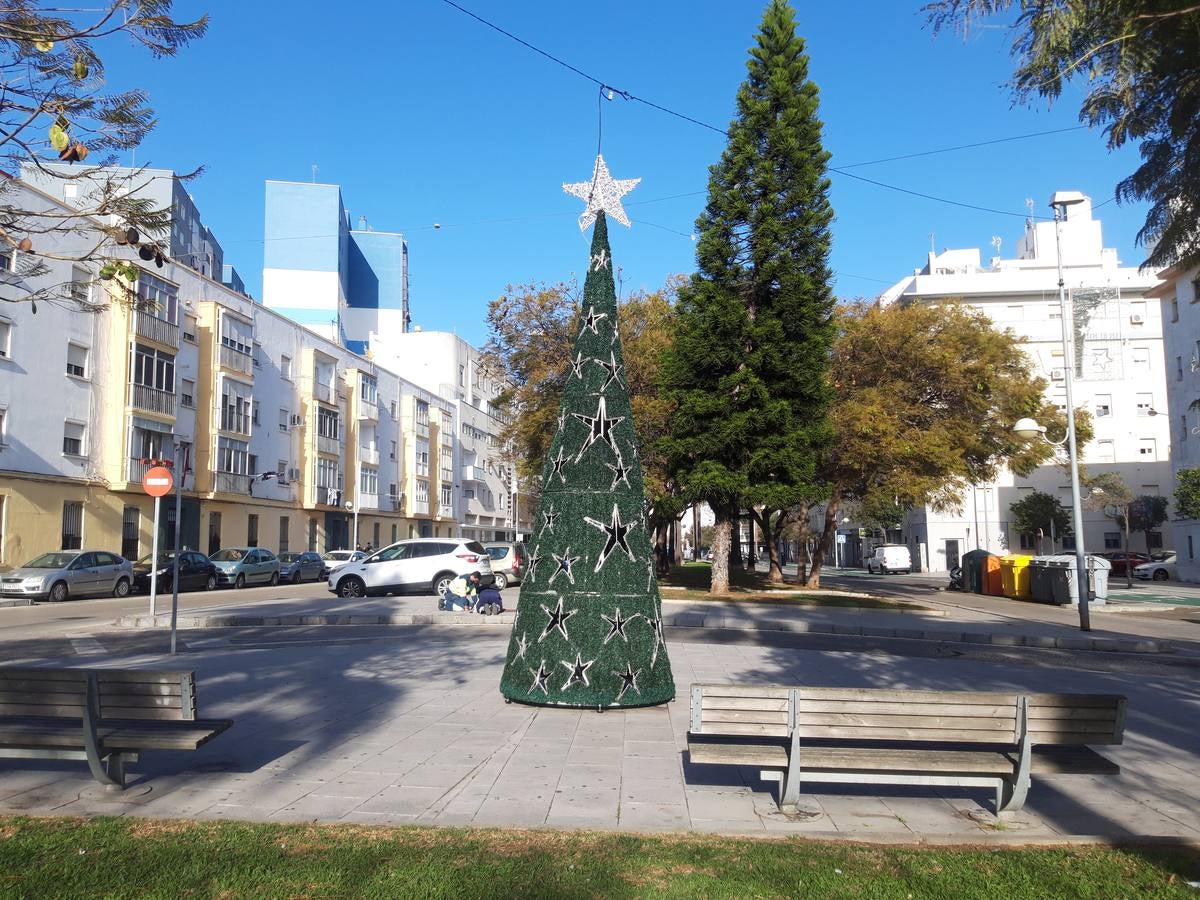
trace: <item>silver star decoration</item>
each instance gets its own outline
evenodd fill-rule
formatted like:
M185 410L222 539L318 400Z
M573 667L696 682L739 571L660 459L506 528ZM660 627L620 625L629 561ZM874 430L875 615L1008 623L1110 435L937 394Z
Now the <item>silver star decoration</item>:
M544 694L548 696L548 680L551 670L546 669L544 658L540 663L537 672L530 668L530 672L534 675L534 682L530 689L531 692L540 689Z
M582 380L584 376L583 373L583 366L588 360L583 357L582 351L579 351L575 359L571 361L571 365L574 376Z
M637 684L637 677L641 674L641 670L633 670L631 662L627 662L627 667L624 673L614 670L612 673L622 680L622 686L616 697L616 701L619 702L628 690L632 689L635 694L641 694Z
M564 457L564 448L560 445L558 457L550 461L552 468L551 477L558 476L564 485L567 481L566 475L563 470L565 466L571 459Z
M609 623L610 629L603 641L605 645L613 638L618 636L628 644L628 638L625 632L625 625L632 619L623 617L619 608L616 608L612 618L601 614L601 618L605 621Z
M560 556L552 553L551 555L557 564L557 567L550 577L548 584L552 584L555 578L560 574L564 574L570 583L574 585L575 581L572 569L573 564L581 558L578 556L570 557L570 549L568 546L565 551L564 555Z
M637 522L625 525L621 523L618 506L614 503L610 524L588 517L583 517L586 523L603 532L607 535L607 540L599 555L594 571L598 573L611 553L618 547L623 550L630 560L636 562L635 556L627 541L627 533L637 526Z
M591 256L591 263L590 267L591 271L600 271L609 268L611 260L607 250L602 249L599 253Z
M603 211L626 227L630 227L630 222L619 200L637 186L641 179L614 180L611 176L602 155L598 155L595 162L593 177L588 181L577 183L564 183L563 188L565 192L585 201L586 205L585 211L579 216L579 225L582 232L593 224L599 212Z
M539 532L539 536L547 530L553 532L554 525L559 515L555 511L552 505L550 508L543 513L543 523L542 528Z
M565 640L569 640L567 629L567 621L579 611L577 610L563 610L564 603L563 598L559 597L556 607L552 610L544 604L539 604L544 613L548 616L549 620L538 640L539 644L543 640L553 631L557 630Z
M564 410L560 410L560 413L557 420L558 430L561 431L565 428L566 420L566 414Z
M588 314L582 321L579 336L583 335L585 331L591 331L593 334L598 335L598 326L601 319L609 317L607 313L596 313L593 307L589 307Z
M536 547L528 558L527 567L527 576L528 580L533 581L536 575L536 571L539 564L543 559L539 549Z
M587 676L588 669L594 664L594 660L586 662L582 661L581 654L577 651L577 657L574 663L567 661L562 661L561 664L568 669L571 673L562 686L563 691L567 689L573 685L581 682L585 687L590 686Z
M610 487L610 491L615 490L618 484L622 482L627 486L631 486L628 480L629 468L625 466L622 459L618 458L616 465L607 463L603 464L613 472L613 481Z
M591 361L603 368L607 373L608 377L600 390L602 391L606 390L608 386L614 382L621 384L620 372L623 370L624 366L615 360L615 351L610 351L610 360L606 362L600 359L592 359Z
M517 644L517 652L514 659L524 659L529 645L527 639L526 634L522 633L518 639Z
M651 662L650 666L652 670L656 664L660 648L665 646L665 640L663 636L663 626L660 612L656 618L646 618L651 627L654 635L654 644L652 650Z
M615 455L620 459L621 455L616 445L612 432L613 427L623 421L625 417L607 417L605 397L600 397L596 416L592 417L577 413L570 414L575 418L586 423L591 431L576 457L574 462L579 462L586 450L596 441L600 440L609 445Z

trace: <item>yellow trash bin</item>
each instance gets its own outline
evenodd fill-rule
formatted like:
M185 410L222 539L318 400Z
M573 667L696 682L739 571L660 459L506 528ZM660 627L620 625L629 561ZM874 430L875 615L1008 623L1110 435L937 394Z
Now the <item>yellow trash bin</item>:
M1029 564L1033 557L1029 555L1007 555L1000 558L1000 567L1003 595L1010 598L1025 600L1031 599Z

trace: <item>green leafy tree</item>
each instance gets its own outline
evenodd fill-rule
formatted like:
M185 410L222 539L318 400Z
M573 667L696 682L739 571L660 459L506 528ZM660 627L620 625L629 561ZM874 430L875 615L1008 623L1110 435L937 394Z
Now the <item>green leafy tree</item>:
M1129 555L1131 508L1135 501L1134 492L1117 472L1105 472L1083 479L1082 486L1086 493L1082 503L1090 508L1102 511L1116 522L1123 534L1123 548L1127 559ZM1127 560L1125 567L1126 587L1132 589L1132 569Z
M836 438L822 458L820 474L830 485L823 525L806 584L818 587L824 560L830 557L843 503L852 500L869 507L882 503L910 507L927 505L939 510L956 507L966 486L992 480L1002 464L1022 475L1053 458L1055 449L1044 442L1025 441L1012 433L1012 424L1029 415L1046 424L1052 435L1064 433L1065 418L1045 397L1046 380L1033 375L1015 334L997 328L985 314L957 303L880 306L864 301L841 308L832 366L835 402L831 415ZM1082 411L1076 413L1080 447L1091 438L1090 418Z
M1150 542L1150 534L1161 526L1168 519L1168 499L1164 497L1155 495L1142 495L1134 499L1129 508L1129 527L1131 531L1140 532L1145 536L1147 553L1151 553Z
M105 278L132 274L114 257L114 247L133 237L161 237L170 220L170 210L157 208L134 193L148 182L148 176L119 177L101 168L115 163L117 153L137 148L157 123L145 89L109 90L104 57L122 35L158 58L174 56L186 43L204 36L208 17L181 23L171 17L172 0L104 0L75 8L29 0L6 0L0 9L0 152L10 173L33 171L54 181L80 181L73 212L45 204L33 205L18 183L0 178L0 245L16 251L16 277L6 280L0 294L1 301L36 303L40 300L75 301L70 282L40 287L54 260L101 263ZM84 162L76 171L56 164Z
M1037 542L1037 552L1042 553L1042 540L1046 537L1058 537L1071 532L1071 513L1056 496L1040 491L1031 491L1010 506L1011 526L1015 534L1033 536Z
M1123 202L1144 201L1151 204L1138 240L1150 250L1145 266L1200 263L1200 184L1196 164L1200 148L1200 4L1177 0L938 0L924 7L935 30L951 27L967 32L983 19L1003 16L1010 20L1012 52L1018 62L1013 81L1014 94L1021 103L1035 97L1056 100L1073 80L1084 88L1080 119L1091 127L1103 127L1110 150L1131 142L1140 143L1141 166L1117 185L1116 197Z
M1200 519L1200 469L1196 468L1179 469L1176 474L1177 485L1175 493L1176 509L1181 517L1189 519Z
M748 76L737 93L737 115L730 127L727 148L710 172L707 206L698 221L698 272L680 294L676 339L663 361L663 386L676 411L663 448L685 499L707 501L715 513L712 592L727 591L731 524L742 508L752 509L772 558L771 578L782 580L774 539L791 507L821 490L815 475L817 455L831 437L827 421L829 348L833 337L831 274L828 264L832 212L818 109L818 89L809 77L804 41L796 34L793 10L782 0L770 0L747 65Z
M644 508L643 484L622 346L616 326L617 311L605 214L601 212L596 220L579 324L550 452L545 461L526 578L523 582L500 689L506 698L530 704L582 707L640 706L667 702L675 696L674 682L662 632L661 608Z

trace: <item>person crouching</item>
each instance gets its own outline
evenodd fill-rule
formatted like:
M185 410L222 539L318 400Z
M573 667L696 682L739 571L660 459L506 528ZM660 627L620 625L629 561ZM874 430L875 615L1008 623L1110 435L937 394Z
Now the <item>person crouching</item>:
M465 575L460 575L450 582L445 592L439 602L439 609L445 611L473 611L480 584L480 576L476 571Z

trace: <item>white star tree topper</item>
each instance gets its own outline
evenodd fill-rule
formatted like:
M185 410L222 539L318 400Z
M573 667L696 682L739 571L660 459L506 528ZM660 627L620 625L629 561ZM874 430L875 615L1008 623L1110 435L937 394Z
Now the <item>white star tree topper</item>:
M594 222L599 211L603 211L609 216L629 228L630 222L620 202L621 198L639 184L641 179L613 179L602 156L598 154L595 164L593 178L586 182L563 184L564 191L585 201L586 205L585 211L579 216L579 224L581 231L586 231Z

